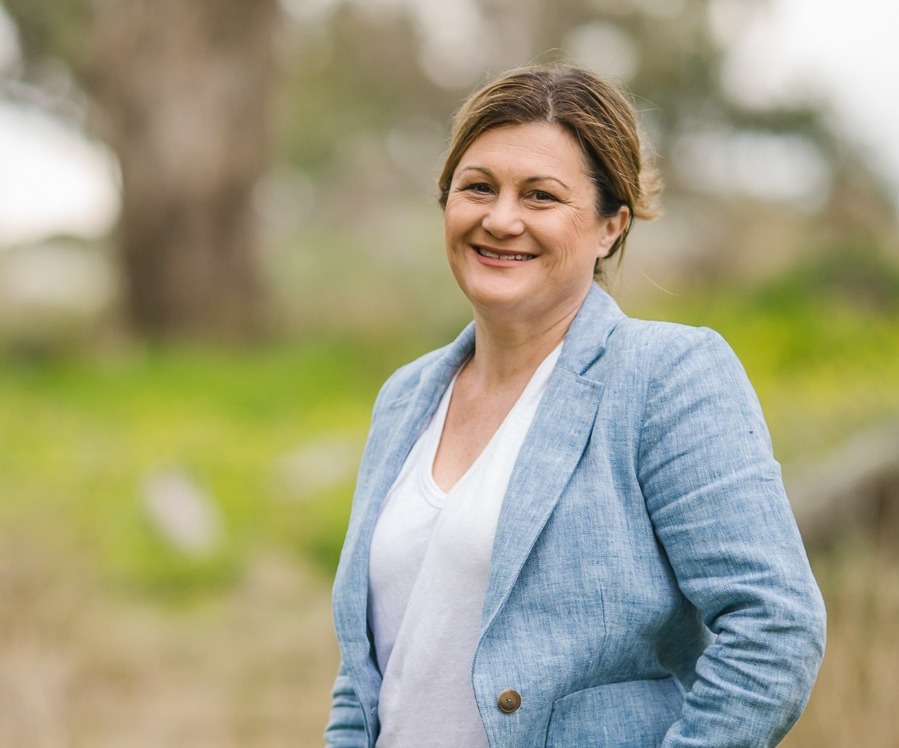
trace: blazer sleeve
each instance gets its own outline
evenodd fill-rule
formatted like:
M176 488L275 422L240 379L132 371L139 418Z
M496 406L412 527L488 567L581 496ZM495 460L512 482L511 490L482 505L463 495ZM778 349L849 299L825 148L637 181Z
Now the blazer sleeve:
M368 744L361 705L355 694L344 666L341 661L332 692L332 704L329 720L324 733L325 743L328 748L366 748Z
M682 713L667 733L662 748L775 746L797 719L807 701L824 652L825 612L782 483L758 401L739 361L720 336L708 329L681 328L682 332L667 344L648 383L638 451L638 475L655 531L668 556L682 592L695 605L715 637L696 665L697 678L687 693Z

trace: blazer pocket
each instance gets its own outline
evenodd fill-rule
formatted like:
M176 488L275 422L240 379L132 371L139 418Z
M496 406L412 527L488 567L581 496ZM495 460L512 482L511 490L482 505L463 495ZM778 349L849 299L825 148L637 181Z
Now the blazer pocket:
M679 717L684 699L684 690L673 676L664 678L622 682L597 686L572 693L554 702L547 731L546 748L649 748L660 745L668 729Z

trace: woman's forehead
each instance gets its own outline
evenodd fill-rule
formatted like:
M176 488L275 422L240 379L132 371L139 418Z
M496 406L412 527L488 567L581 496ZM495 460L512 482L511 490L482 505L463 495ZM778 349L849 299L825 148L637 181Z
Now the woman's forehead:
M537 176L546 171L546 176L559 178L559 174L567 174L570 181L575 173L587 178L585 159L582 149L575 138L563 127L550 123L532 123L492 128L480 134L463 153L455 172L460 174L467 170L479 170L490 174L497 169L525 173L530 177Z

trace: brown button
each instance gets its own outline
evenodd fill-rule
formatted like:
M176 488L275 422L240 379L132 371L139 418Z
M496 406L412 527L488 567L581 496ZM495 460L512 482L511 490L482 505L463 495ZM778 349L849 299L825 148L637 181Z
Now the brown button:
M516 711L521 706L521 697L519 693L512 689L508 689L503 691L498 695L497 702L499 709L505 713L510 714Z

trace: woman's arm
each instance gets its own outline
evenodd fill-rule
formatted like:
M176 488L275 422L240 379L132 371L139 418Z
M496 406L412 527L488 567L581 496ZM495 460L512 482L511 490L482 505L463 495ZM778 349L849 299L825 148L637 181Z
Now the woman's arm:
M738 360L722 338L712 331L688 329L669 345L649 386L639 448L639 477L656 532L667 553L683 593L691 600L716 638L697 662L697 678L688 693L680 719L668 730L663 747L775 746L795 722L806 703L824 651L825 625L824 607L782 486L779 466L772 456L769 436L755 395Z
M367 748L368 743L361 706L352 687L342 662L337 674L332 692L332 706L328 723L324 734L326 745L330 748Z

